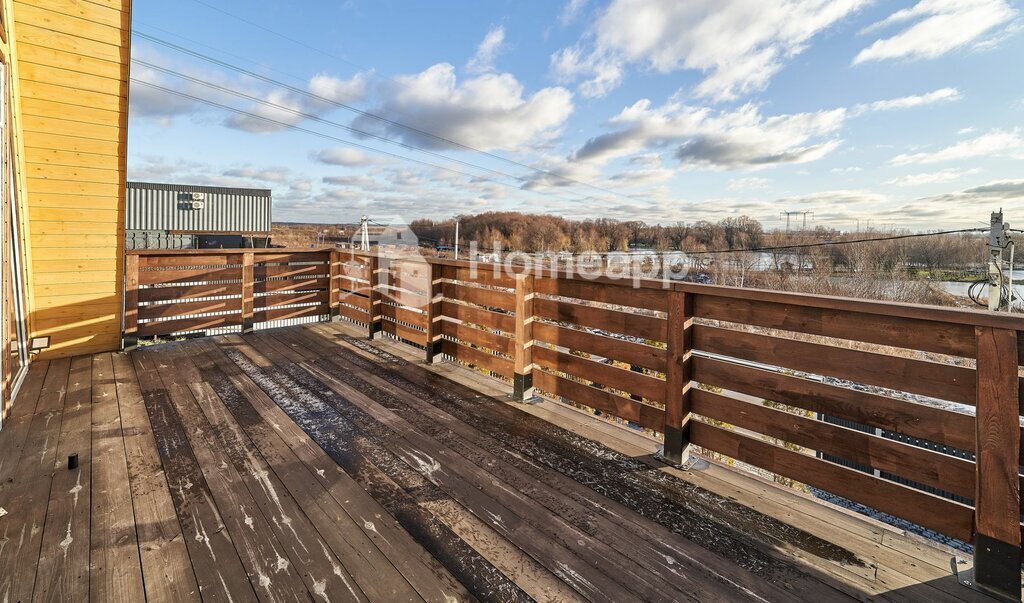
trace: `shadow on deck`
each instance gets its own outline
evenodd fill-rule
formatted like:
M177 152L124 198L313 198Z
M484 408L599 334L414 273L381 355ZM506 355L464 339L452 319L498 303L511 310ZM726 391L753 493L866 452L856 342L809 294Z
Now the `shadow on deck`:
M0 547L0 599L14 601L58 598L80 600L439 600L808 600L867 599L948 601L978 598L950 576L950 553L922 540L718 464L685 473L664 467L650 456L657 442L553 401L525 407L505 401L506 385L452 364L422 365L408 349L385 340L368 344L342 323L301 326L148 347L129 354L107 354L34 363L0 441ZM67 456L79 456L79 470L67 470Z

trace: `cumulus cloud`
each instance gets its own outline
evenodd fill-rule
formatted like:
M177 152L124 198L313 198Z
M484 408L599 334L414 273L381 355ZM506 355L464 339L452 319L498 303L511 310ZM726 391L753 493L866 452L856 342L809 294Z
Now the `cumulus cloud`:
M1008 31L1018 12L1005 0L920 0L914 6L897 11L866 29L863 33L872 33L898 26L903 28L889 37L877 39L869 46L861 50L853 60L854 65L870 61L906 58L936 58L954 50L970 46L991 44L993 36L997 38Z
M932 104L953 102L961 99L962 95L957 88L947 87L923 94L907 96L892 99L882 100L860 105L855 108L855 113L878 112L912 108Z
M894 165L927 164L981 157L993 157L1011 155L1024 149L1024 139L1021 138L1019 128L1012 131L993 130L977 137L964 140L936 151L907 154L900 154L889 161Z
M288 168L282 167L258 168L246 166L246 167L229 169L222 172L223 175L228 177L243 178L268 182L282 183L287 181L289 177L289 172Z
M308 82L307 89L316 98L288 90L276 89L260 96L268 103L253 103L246 111L259 117L237 114L231 116L224 122L228 127L252 133L264 133L280 131L307 119L298 113L318 116L328 112L338 103L350 104L365 97L367 89L368 74L360 73L349 79L342 79L319 73Z
M754 0L690 0L686 2L664 2L657 0L613 0L597 19L584 39L576 45L555 53L550 60L553 73L565 82L582 80L579 92L588 97L603 96L620 84L627 65L638 65L664 74L683 69L700 71L707 75L694 90L695 96L727 101L765 88L770 80L791 58L805 50L811 39L866 4L869 0L795 0L765 3Z
M840 129L846 117L845 109L765 117L756 105L748 104L731 111L716 112L705 107L694 107L673 101L654 109L646 98L625 109L610 121L610 125L619 127L615 131L589 139L572 155L575 161L601 162L654 148L675 146L675 156L682 166L697 166L717 169L746 167L753 168L785 163L803 163L823 157L836 148L840 141L832 136Z
M522 85L512 74L488 74L458 82L452 64L437 64L418 74L398 76L382 84L380 91L381 101L373 112L397 118L404 124L439 137L484 150L514 149L550 139L556 135L573 110L572 93L561 87L544 88L526 97ZM400 139L409 144L437 149L449 148L453 145L415 131L360 115L353 124L360 129Z
M488 32L478 47L476 53L467 64L466 70L471 73L487 73L495 70L495 60L504 48L505 34L504 26L494 26Z
M980 173L978 168L964 169L949 168L937 172L933 172L910 174L886 181L885 184L901 187L910 187L930 184L950 182L965 176Z

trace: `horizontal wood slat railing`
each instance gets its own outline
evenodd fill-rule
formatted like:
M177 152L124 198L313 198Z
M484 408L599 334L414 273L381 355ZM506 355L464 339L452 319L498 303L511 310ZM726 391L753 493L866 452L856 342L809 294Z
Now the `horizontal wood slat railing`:
M666 460L682 463L692 448L800 482L959 539L979 543L978 572L1019 560L1021 535L1020 350L1024 348L1024 319L1006 314L648 280L633 282L600 277L587 279L557 272L431 258L388 256L334 249L272 249L268 250L136 251L126 256L125 345L139 338L230 328L246 331L272 321L341 319L364 327L369 338L382 334L423 349L429 362L439 355L511 382L514 398L525 401L536 391L594 410L617 421L662 435ZM997 585L1003 573L984 578Z

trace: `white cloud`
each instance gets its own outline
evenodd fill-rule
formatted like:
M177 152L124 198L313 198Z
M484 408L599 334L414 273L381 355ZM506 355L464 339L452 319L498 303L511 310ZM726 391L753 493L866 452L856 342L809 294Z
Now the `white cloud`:
M747 177L745 178L733 179L728 182L727 189L731 191L744 191L764 189L769 187L772 181L766 178L754 177Z
M283 183L287 181L289 177L289 169L284 167L256 168L247 166L247 167L229 169L222 172L223 175L229 177L244 178L268 182Z
M288 126L298 124L307 119L298 113L319 116L325 114L334 108L334 103L350 104L364 97L366 93L368 77L364 72L346 80L323 74L316 75L308 82L308 92L321 98L315 98L288 90L276 89L262 96L266 103L255 103L245 110L259 117L237 114L230 116L224 123L229 127L252 133L265 133L285 130Z
M851 167L835 168L830 169L830 173L857 173L863 171L863 168L856 166L849 166Z
M364 167L379 163L382 160L371 156L365 152L351 147L342 147L322 150L312 155L315 160L328 165L332 165L350 167Z
M855 108L855 113L877 112L912 108L926 105L958 101L963 97L957 88L947 87L924 94L907 96L859 105Z
M588 0L567 0L559 16L559 21L562 26L565 26L573 22L580 14L585 7Z
M1024 148L1024 142L1021 138L1019 128L1012 131L993 130L980 136L962 141L936 151L897 155L889 162L894 165L923 164L929 164L980 157L989 157L1009 155Z
M911 174L889 180L884 183L886 184L901 187L912 187L930 184L950 182L965 176L979 173L981 171L977 168L967 169L960 169L950 168L935 172Z
M972 126L968 126L970 127L965 127L958 130L957 129L957 134L960 135L965 135L973 133L976 131L976 128Z
M488 32L478 47L475 54L466 65L466 70L470 73L478 74L491 72L495 70L495 60L504 48L505 34L505 30L504 26L493 26Z
M729 100L765 88L772 77L794 56L802 52L812 38L866 4L869 0L795 0L767 3L756 0L689 0L685 2L665 2L658 0L613 0L592 26L586 38L575 46L556 52L551 59L552 72L564 81L582 80L580 92L589 97L603 96L620 84L627 65L640 65L661 73L670 73L681 69L698 70L707 75L694 91L695 96L723 100Z
M755 168L787 163L802 163L821 158L836 148L840 142L832 136L841 128L847 113L844 109L764 117L757 106L748 104L731 111L716 112L704 107L694 107L672 101L654 109L646 98L625 109L610 121L610 125L620 127L615 131L592 138L573 154L574 161L601 163L615 158L653 149L675 146L675 157L681 165L714 168Z
M377 115L393 116L404 124L449 140L484 150L515 149L554 138L573 109L571 92L561 87L546 87L525 98L522 84L512 74L487 74L461 82L457 81L454 67L449 64L437 64L418 74L398 76L383 84L380 90L381 102L374 110ZM432 148L451 148L450 144L408 129L362 116L355 120L354 125L360 129L400 139L410 144Z
M867 28L864 33L871 33L897 25L906 26L890 37L876 40L857 54L852 63L857 64L869 61L905 58L936 58L953 50L973 45L988 45L992 39L983 36L992 35L999 36L1018 13L1006 0L921 0L914 6L894 12L885 19Z

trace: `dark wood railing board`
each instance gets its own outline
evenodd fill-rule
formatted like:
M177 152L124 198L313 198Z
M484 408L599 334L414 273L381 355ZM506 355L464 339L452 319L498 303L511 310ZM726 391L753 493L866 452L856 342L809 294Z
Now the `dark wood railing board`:
M538 370L533 373L533 384L537 389L552 395L566 398L578 404L588 406L658 432L664 428L664 411L656 407L575 381L544 370Z
M819 382L788 374L740 365L717 359L695 356L693 361L693 380L704 384L860 423L866 425L972 452L975 448L973 416L926 405Z
M798 371L844 379L855 382L971 405L975 402L975 375L973 369L940 363L789 339L704 325L694 325L694 346L697 350Z
M620 339L586 331L534 320L534 339L560 347L593 354L632 364L663 373L666 371L666 349Z
M290 278L316 276L317 277L330 277L330 268L328 264L307 264L305 265L256 265L254 272L255 278L260 280L282 278Z
M315 306L306 306L291 308L275 308L256 311L253 315L253 322L259 323L272 321L298 318L311 316L326 315L330 314L330 308L328 304L323 303Z
M173 319L142 323L138 327L139 336L167 335L180 332L201 331L215 328L242 325L241 312L208 317L199 317L183 319Z
M515 297L514 293L502 290L476 287L454 282L442 282L442 295L446 298L489 308L498 308L510 312L515 311Z
M513 334L515 330L515 317L510 314L503 314L467 305L457 303L452 301L444 300L442 304L442 312L444 316L453 319L476 324Z
M691 391L693 413L820 452L828 453L844 460L887 472L970 499L975 495L975 466L973 462L927 449L787 412L766 406L703 390L698 388Z
M458 323L441 319L439 323L439 333L461 342L496 351L512 357L514 350L514 340L507 336L477 328L467 323Z
M964 357L973 357L976 351L972 327L968 325L944 323L910 318L883 316L834 309L786 305L780 303L697 295L695 306L696 317L822 336Z
M231 259L228 255L222 254L212 254L208 252L201 255L197 254L193 255L181 255L165 257L163 256L150 256L129 254L125 257L135 257L140 268L168 267L211 266L217 266L222 267L230 264Z
M584 379L614 389L640 396L651 401L663 403L665 396L665 382L655 377L563 352L541 346L533 346L533 360L536 365L561 373Z
M699 421L692 421L690 434L693 444L740 461L861 503L873 508L908 520L951 537L969 541L972 531L973 509L967 506L868 474L746 436Z
M191 302L182 302L170 304L143 305L138 307L139 319L146 320L164 319L216 312L238 312L240 307L240 298L228 298L227 299L207 300Z
M356 307L366 312L370 312L370 298L360 295L352 293L341 293L338 299L339 303Z
M167 303L178 300L223 296L240 296L242 292L242 283L240 282L194 285L150 287L137 289L138 302L149 303Z
M385 316L382 319L382 330L387 333L404 340L410 341L419 346L426 346L427 336L425 331L392 321Z
M385 302L380 305L381 316L383 318L398 322L402 322L422 328L426 328L427 320L426 314L406 307L398 306Z
M505 273L498 264L499 271L495 273L493 264L479 264L475 270L466 263L456 266L445 264L442 272L443 278L450 280L470 282L475 284L514 289L515 285L515 276Z
M254 292L261 293L265 293L285 291L305 291L323 289L327 289L329 282L329 278L324 277L320 278L294 279L266 280L256 281L254 284Z
M389 285L381 285L377 287L377 292L382 300L388 300L412 307L425 307L429 301L429 297L425 294Z
M512 360L489 353L451 340L443 339L440 344L442 353L463 362L497 374L510 380L514 372Z
M543 298L539 298L534 301L536 316L544 319L575 324L580 326L599 329L610 332L661 342L665 342L667 338L667 323L666 319L592 306L585 306L567 302Z
M241 269L237 267L229 268L209 269L211 268L184 269L140 270L138 274L138 283L145 286L163 284L188 283L198 283L216 281L232 281L241 279Z
M319 291L311 291L287 293L278 293L258 296L254 298L254 303L257 310L287 305L309 303L329 303L329 292L325 290Z
M339 315L362 324L368 324L369 318L369 314L366 312L358 309L343 305L338 307Z
M549 278L537 278L537 293L555 296L565 297L600 303L638 308L666 313L668 306L668 297L669 289L641 288L633 288L628 280L614 284L596 283L586 281Z

